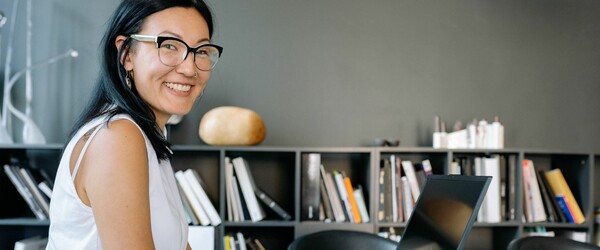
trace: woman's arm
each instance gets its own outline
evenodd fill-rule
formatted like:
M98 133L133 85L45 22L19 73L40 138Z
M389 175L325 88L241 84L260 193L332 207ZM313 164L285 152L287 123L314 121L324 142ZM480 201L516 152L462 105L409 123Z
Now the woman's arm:
M111 123L106 127L99 131L90 144L80 167L81 183L94 215L102 245L104 249L154 249L150 218L149 191L149 175L147 153L143 136L137 126L128 120L118 120Z

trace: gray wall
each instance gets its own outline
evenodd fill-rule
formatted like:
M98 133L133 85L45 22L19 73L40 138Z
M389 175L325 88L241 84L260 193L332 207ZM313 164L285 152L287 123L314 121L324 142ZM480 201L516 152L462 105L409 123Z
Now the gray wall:
M226 48L203 98L182 123L172 128L172 142L182 144L203 144L197 135L198 121L207 110L221 105L235 105L252 109L261 114L267 126L267 137L262 145L307 146L349 146L368 145L376 137L402 139L402 146L430 146L434 115L438 114L451 126L456 120L469 121L475 118L491 119L497 114L506 127L506 147L520 147L600 153L600 14L600 1L568 0L561 1L543 0L475 0L471 1L451 0L375 0L371 1L323 0L292 1L272 0L253 1L209 0L216 17L216 34L212 40ZM35 73L35 118L51 142L63 142L71 124L87 98L98 71L98 43L108 17L119 1L35 0L34 35L37 61L75 46L82 53L76 60L64 61ZM13 1L2 1L0 8L8 13ZM2 46L6 45L7 27L2 32ZM12 98L22 100L24 96L17 90ZM24 33L17 40L24 41Z

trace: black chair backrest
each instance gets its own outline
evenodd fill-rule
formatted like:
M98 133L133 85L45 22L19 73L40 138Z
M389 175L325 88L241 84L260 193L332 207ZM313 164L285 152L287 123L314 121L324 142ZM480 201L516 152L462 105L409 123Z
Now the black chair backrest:
M350 250L354 249L369 250L395 250L398 243L394 241L373 234L362 232L342 230L330 230L328 231L323 231L306 235L299 238L294 241L289 245L288 250L321 250L319 249L328 250Z
M525 237L516 239L511 242L508 247L508 250L542 250L540 249L549 250L563 250L567 249L572 250L600 250L600 247L590 244L572 240L566 238L558 237L552 237L532 236L530 237Z

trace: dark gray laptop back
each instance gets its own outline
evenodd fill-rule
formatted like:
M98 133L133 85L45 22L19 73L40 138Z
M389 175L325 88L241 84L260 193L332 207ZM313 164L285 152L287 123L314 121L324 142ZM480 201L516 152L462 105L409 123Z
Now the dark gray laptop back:
M492 177L486 176L433 175L428 177L425 185L418 199L413 212L408 221L397 250L412 249L463 249L488 188Z

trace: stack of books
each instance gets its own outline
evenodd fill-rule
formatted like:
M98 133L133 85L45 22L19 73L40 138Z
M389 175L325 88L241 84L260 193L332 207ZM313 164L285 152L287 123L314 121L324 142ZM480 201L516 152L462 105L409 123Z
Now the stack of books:
M31 171L32 169L25 166L28 164L22 164L17 160L13 158L10 164L3 165L4 171L18 192L23 198L37 219L42 220L47 220L49 217L49 203L51 195L53 183L47 175L46 173L41 170L37 171L46 179L39 183Z
M381 161L379 172L379 193L378 202L379 208L377 216L378 221L383 222L407 222L413 210L415 204L425 183L426 177L432 174L432 167L429 160L424 160L420 162L414 162L406 160L402 160L399 156L393 155L388 157L384 157Z
M370 220L362 188L361 186L353 186L350 178L341 171L335 171L327 172L321 162L321 155L316 153L303 154L302 163L301 196L301 220L308 221L340 222L363 223L368 223Z
M450 167L449 174L491 176L492 179L483 202L477 216L477 222L488 223L497 223L505 221L512 221L516 220L516 179L516 167L517 163L516 156L512 154L508 155L493 154L485 156L462 155L455 157Z
M585 218L564 177L559 167L548 171L536 170L533 161L526 159L522 161L523 173L524 214L527 222L564 222L568 223L581 224L585 222Z
M265 219L266 215L264 210L259 201L266 207L274 212L284 220L291 220L292 216L286 211L270 196L256 185L248 163L243 157L238 157L231 160L229 157L225 157L225 180L227 212L227 220L237 222L249 220L253 222L257 222Z
M265 248L259 239L245 236L241 231L236 233L227 233L223 238L223 244L225 250L265 250Z
M184 171L176 171L175 176L182 199L183 204L187 219L189 224L207 226L211 225L214 226L221 224L221 219L219 215L202 186L202 180L199 174L193 169L188 169Z

